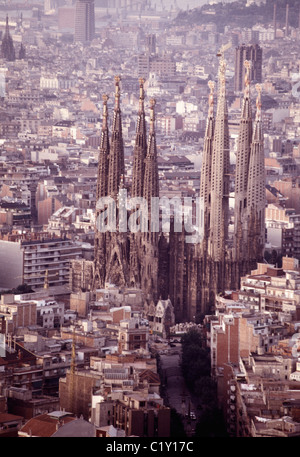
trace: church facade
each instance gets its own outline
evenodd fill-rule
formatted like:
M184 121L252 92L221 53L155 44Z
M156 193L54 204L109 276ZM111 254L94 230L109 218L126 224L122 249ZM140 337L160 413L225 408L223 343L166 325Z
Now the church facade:
M250 93L249 64L245 62L247 68L236 159L234 205L234 230L229 234L230 160L228 115L225 77L226 63L222 55L219 68L217 106L214 111L214 83L209 82L208 115L203 149L199 196L197 202L201 222L197 225L195 242L187 242L186 229L182 223L182 230L175 229L176 215L172 213L169 231L165 232L161 218L155 218L155 204L159 199L159 186L155 122L155 100L150 101L150 126L147 134L144 101L144 80L140 79L139 107L133 156L132 184L126 184L120 101L120 78L115 76L115 100L111 135L108 128L107 96L103 96L103 119L98 169L93 289L102 288L109 282L123 288L136 286L143 291L145 298L145 309L151 309L151 303L156 305L159 300L171 300L177 322L194 320L198 314L209 312L214 303L214 296L227 290L238 290L240 278L254 268L263 257L264 245L265 178L264 171L264 153L261 110L261 89L257 85L256 115L252 117ZM126 206L125 201L130 196L131 207Z

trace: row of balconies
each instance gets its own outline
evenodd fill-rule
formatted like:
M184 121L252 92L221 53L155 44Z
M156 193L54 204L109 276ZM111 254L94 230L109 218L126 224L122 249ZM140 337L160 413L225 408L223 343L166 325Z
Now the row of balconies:
M24 278L24 280L26 279L27 284L33 286L41 286L44 284L44 280L43 278L39 279L28 279ZM69 281L69 277L66 275L60 278L61 279L53 280L51 278L51 283L55 283L58 285L59 285L63 282L67 282Z
M45 278L46 271L48 271L48 279L52 281L56 281L58 277L64 277L69 274L69 266L66 266L62 268L55 267L51 268L48 267L43 269L38 270L32 269L34 270L28 270L24 271L24 279L38 279L40 280Z
M50 271L53 270L58 270L69 269L69 265L70 261L69 260L65 262L59 261L54 261L48 260L46 265L46 262L37 264L36 263L28 262L24 263L24 266L25 274L28 273L28 274L33 273L45 273L46 270Z
M25 252L28 254L40 253L52 251L60 252L61 250L66 249L79 248L71 242L67 241L68 242L60 241L55 241L47 240L47 243L41 243L43 242L33 244L25 245L24 244Z
M36 252L38 253L29 254L25 252L25 258L24 256L25 261L29 261L42 259L47 258L60 258L72 255L81 255L81 249L77 247L76 249L74 248L66 247L61 250L61 252L57 253L51 253L51 250L46 250L48 251L44 253ZM68 252L64 251L68 250Z
M25 373L26 373L26 377L28 374L41 373L42 371L42 367L37 368L39 367L35 367L37 366L31 368L29 367L24 367L14 368L13 370L15 374L19 374L21 375Z

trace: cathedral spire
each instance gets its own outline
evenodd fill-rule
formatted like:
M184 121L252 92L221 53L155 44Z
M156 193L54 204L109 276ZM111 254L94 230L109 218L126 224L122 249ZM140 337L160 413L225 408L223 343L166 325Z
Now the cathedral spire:
M228 222L229 200L229 175L230 167L229 140L228 113L226 95L226 81L225 77L226 67L226 63L222 55L219 68L219 90L213 143L211 181L211 211L210 228L209 253L214 261L218 261L222 260L225 252L225 247L228 237Z
M132 186L131 195L134 197L143 197L143 192L145 161L147 150L146 125L145 119L144 100L144 79L140 77L139 82L140 87L139 102L139 109L137 123L135 143L134 151L133 166L133 171Z
M208 100L209 104L205 135L204 140L203 154L201 171L200 184L200 191L199 196L204 209L204 219L203 236L206 238L208 235L210 220L211 188L211 171L212 151L214 131L215 120L214 119L214 89L215 85L213 81L209 81L208 85L210 89L209 99Z
M99 152L98 167L97 190L97 200L102 197L107 196L107 186L108 164L108 159L110 148L109 139L108 122L108 118L107 103L109 98L106 94L102 96L103 104L103 115L101 135Z
M14 61L15 59L15 51L12 38L10 34L9 27L8 14L6 17L6 24L5 31L2 42L1 47L1 57L7 60L8 61Z
M256 102L256 112L254 128L253 137L253 141L263 141L262 123L261 108L262 107L261 94L262 89L260 85L258 83L256 86L257 93L258 91Z
M121 79L120 76L115 76L115 111L119 111L120 109L120 83Z
M108 195L116 199L119 189L121 175L124 175L125 168L124 163L124 151L122 131L121 111L120 106L120 82L121 78L118 76L115 77L115 102L111 142L109 160L108 183Z
M155 223L157 222L152 219L152 211L154 207L152 198L159 197L159 182L158 175L157 152L156 144L155 121L155 99L150 99L150 121L146 159L145 160L145 166L144 183L143 196L148 205L148 227L143 234L143 256L141 272L141 285L147 297L152 297L153 300L157 300L158 274L158 230L156 231Z
M234 212L235 228L235 253L236 259L242 260L247 254L245 250L247 235L247 189L249 165L250 152L252 137L252 117L250 93L250 74L251 62L245 60L244 65L246 69L244 93L241 114L236 158L235 181L235 208ZM240 235L243 239L239 239Z
M256 115L254 123L252 141L249 164L249 173L247 193L247 204L249 224L249 242L251 243L251 247L250 251L254 259L262 258L265 240L265 178L264 153L264 143L262 127L261 106L261 86L256 84L256 89L258 93L256 101Z
M245 60L244 65L246 70L245 74L244 89L244 94L242 107L242 111L241 118L244 119L251 118L252 116L250 98L250 79L251 61L249 61Z
M150 101L150 121L148 141L147 152L145 163L144 187L143 196L147 200L149 209L150 209L151 197L159 197L158 167L157 162L156 134L155 131L155 106L156 102L153 98Z
M100 228L101 209L99 209L97 204L100 199L107 196L108 188L108 171L109 165L108 160L110 151L109 136L107 103L109 98L105 93L102 97L103 103L103 115L98 162L97 186L96 191L96 221L95 232L94 255L94 287L103 287L105 282L106 254L106 234L101 231Z

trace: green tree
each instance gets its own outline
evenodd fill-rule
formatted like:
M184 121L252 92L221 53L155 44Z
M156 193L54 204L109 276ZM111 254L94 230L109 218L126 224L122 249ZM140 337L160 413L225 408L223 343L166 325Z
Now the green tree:
M203 405L204 404L208 404L212 406L217 406L217 398L216 385L215 383L210 376L205 376L201 377L195 381L194 390L195 393Z
M183 376L188 387L192 391L194 391L195 383L198 379L202 377L209 376L210 372L210 358L208 349L204 347L203 343L203 339L201 333L197 330L192 329L188 332L182 337L182 360L181 365Z

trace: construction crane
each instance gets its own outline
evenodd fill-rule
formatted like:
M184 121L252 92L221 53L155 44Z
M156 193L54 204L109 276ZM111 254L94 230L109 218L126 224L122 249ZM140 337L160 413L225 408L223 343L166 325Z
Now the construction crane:
M232 43L230 42L225 45L222 45L222 46L219 50L216 55L218 57L222 57L224 56L224 52L230 48L232 47Z

